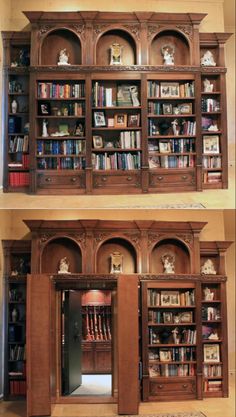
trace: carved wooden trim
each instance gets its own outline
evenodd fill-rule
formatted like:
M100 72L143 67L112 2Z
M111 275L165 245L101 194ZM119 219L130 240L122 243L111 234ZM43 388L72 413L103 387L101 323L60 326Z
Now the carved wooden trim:
M69 237L70 237L75 240L84 248L86 247L86 237L85 233L77 234L72 233L67 235Z
M54 26L50 25L45 25L41 26L38 32L38 37L41 38L43 36L52 29L55 28Z
M176 28L183 32L192 42L193 34L193 27L190 25L176 25Z
M224 282L228 279L227 278L226 276L214 275L209 275L209 276L198 274L194 275L188 274L172 274L154 274L156 275L150 274L139 274L139 280L142 281L178 281L178 280L182 281L186 281L186 280L195 282L199 281L203 283L204 283L204 281L208 282L209 281L220 282Z
M111 26L107 24L96 24L98 25L94 25L93 30L93 37L94 39L98 37L98 35L99 35L103 32L108 28Z
M147 36L148 40L151 40L154 36L154 35L158 33L158 32L161 27L161 25L152 25L148 26L148 31Z
M99 233L95 235L94 236L94 246L98 246L96 245L103 241L110 237L112 238L112 237L111 233L101 233L103 232Z
M134 36L137 40L140 40L140 26L138 25L126 24L128 25L123 25L124 28L128 29L128 31L130 31Z
M149 247L153 246L154 241L155 242L158 242L160 238L162 235L159 233L152 233L148 234L148 247L151 248Z
M49 240L53 237L54 237L54 234L50 233L44 233L44 234L40 236L40 238L39 242L41 246L43 245Z
M162 66L144 65L110 66L97 66L77 65L63 66L51 65L49 66L34 66L30 67L30 71L33 72L61 72L67 73L73 72L77 73L78 72L82 73L91 72L102 72L100 71L109 72L122 72L126 71L139 72L157 72L164 73L168 72L173 73L190 72L197 73L202 72L202 67L198 66ZM203 72L218 72L216 73L226 72L226 68L219 68L215 69L212 67L205 71L205 67Z
M215 73L213 74L222 73L226 73L227 71L228 70L224 67L212 67L214 66L208 67L203 67L202 65L201 70L201 72L204 73Z
M180 233L176 235L178 237L185 242L188 246L192 246L193 244L193 236L190 234L184 234Z
M135 247L140 249L140 234L131 234L125 233L124 236L128 238L128 240L132 242L133 243Z
M73 24L69 26L70 28L80 35L80 36L84 41L86 37L85 32L85 25L81 24Z

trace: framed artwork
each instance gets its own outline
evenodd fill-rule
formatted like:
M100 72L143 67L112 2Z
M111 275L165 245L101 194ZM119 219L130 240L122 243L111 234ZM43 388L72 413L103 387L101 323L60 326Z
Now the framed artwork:
M159 152L162 153L170 153L171 151L171 143L169 142L163 141L162 143L160 140L159 145Z
M180 114L192 114L192 103L183 103L178 105L179 113Z
M38 106L39 114L40 115L49 115L51 114L51 110L50 103L48 102L40 102Z
M178 291L161 291L161 306L179 306L180 304L180 296Z
M163 115L167 115L170 114L171 116L172 112L172 104L168 103L164 104L162 106Z
M204 344L204 362L220 362L220 355L219 344Z
M193 318L192 313L191 311L187 312L187 311L179 314L179 322L182 323L191 323Z
M127 127L127 114L119 113L121 114L115 114L114 119L114 127L118 127L119 129L119 127L124 128L122 127Z
M163 322L166 323L172 323L173 319L172 321L172 312L163 312Z
M166 97L171 98L177 98L180 96L179 83L171 82L161 82L160 85L160 96L164 98Z
M140 114L132 114L128 115L128 127L138 127L140 122Z
M94 114L94 123L95 127L102 127L106 126L106 121L104 112L100 111L99 112L95 111Z
M159 354L161 363L162 362L168 362L172 360L171 353L171 351L169 350L160 349Z
M220 151L219 140L219 136L217 135L206 135L204 136L203 137L203 153L206 154L218 154Z
M104 147L103 146L103 140L101 136L94 135L93 138L93 147L97 149L100 148Z

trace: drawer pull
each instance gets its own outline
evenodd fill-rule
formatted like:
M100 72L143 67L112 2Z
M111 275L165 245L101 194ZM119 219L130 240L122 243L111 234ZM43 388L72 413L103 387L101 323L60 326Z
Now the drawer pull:
M106 177L102 177L102 181L105 182L107 181L107 178Z
M160 384L159 386L158 384L158 388L162 389L163 387L164 386Z
M184 181L185 179L186 181L187 177L186 175L182 175L181 177Z
M72 177L74 178L71 178L71 182L75 183L76 181L76 177Z
M130 176L126 178L128 180L126 181L131 181L132 180L132 176L131 178Z
M188 385L187 384L183 384L182 386L183 388L187 388Z
M163 180L163 176L159 176L157 177L159 181Z
M51 178L50 177L46 177L45 181L47 182L51 182Z

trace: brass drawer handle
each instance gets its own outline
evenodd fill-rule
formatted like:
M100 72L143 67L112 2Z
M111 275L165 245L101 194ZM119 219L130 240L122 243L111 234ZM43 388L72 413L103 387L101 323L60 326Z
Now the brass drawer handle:
M106 177L102 177L102 181L105 182L107 181L107 178Z
M159 181L163 180L163 176L159 176L157 177Z
M158 388L162 389L163 387L164 386L160 384L159 386L158 384Z
M184 180L188 179L187 178L187 177L188 176L184 175L180 177Z
M51 182L52 181L50 177L46 177L45 181L47 182Z
M74 176L72 179L71 177L71 182L75 183L76 182L76 178Z
M130 176L126 178L128 180L126 181L131 181L132 180L132 176L131 178Z
M183 388L187 388L188 385L187 384L183 384L182 386Z

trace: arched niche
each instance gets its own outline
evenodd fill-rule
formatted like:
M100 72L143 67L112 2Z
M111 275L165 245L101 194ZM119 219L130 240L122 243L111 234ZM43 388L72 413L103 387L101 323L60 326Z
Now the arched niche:
M69 63L72 65L80 65L82 62L81 44L80 40L72 31L65 29L58 29L51 32L44 38L41 49L41 65L57 65L60 50L66 49L69 54Z
M58 273L59 265L60 260L65 257L69 260L69 272L74 273L78 273L82 272L82 256L80 248L74 241L68 238L64 237L59 237L50 241L45 247L42 254L41 263L41 273Z
M123 273L137 273L137 259L135 250L133 246L127 240L120 238L112 238L103 243L100 247L97 254L97 273L107 274L111 272L111 254L115 252L120 252L123 256Z
M167 30L168 31L163 31L157 34L153 39L151 43L150 50L150 65L163 65L164 63L162 52L162 48L166 45L170 45L174 47L174 65L178 66L179 65L190 65L190 51L188 42L186 38L182 34L177 31Z
M158 274L163 274L164 272L162 257L163 255L168 254L174 255L175 260L174 263L174 274L185 274L190 273L190 255L186 246L180 241L176 239L169 238L161 241L156 244L153 249L151 253L150 265L151 267L151 273Z
M113 43L117 43L123 46L122 53L122 65L136 65L136 45L134 40L130 34L125 31L118 29L114 29L106 32L100 37L97 43L96 50L96 64L99 65L105 65L105 66L110 64L110 48Z

